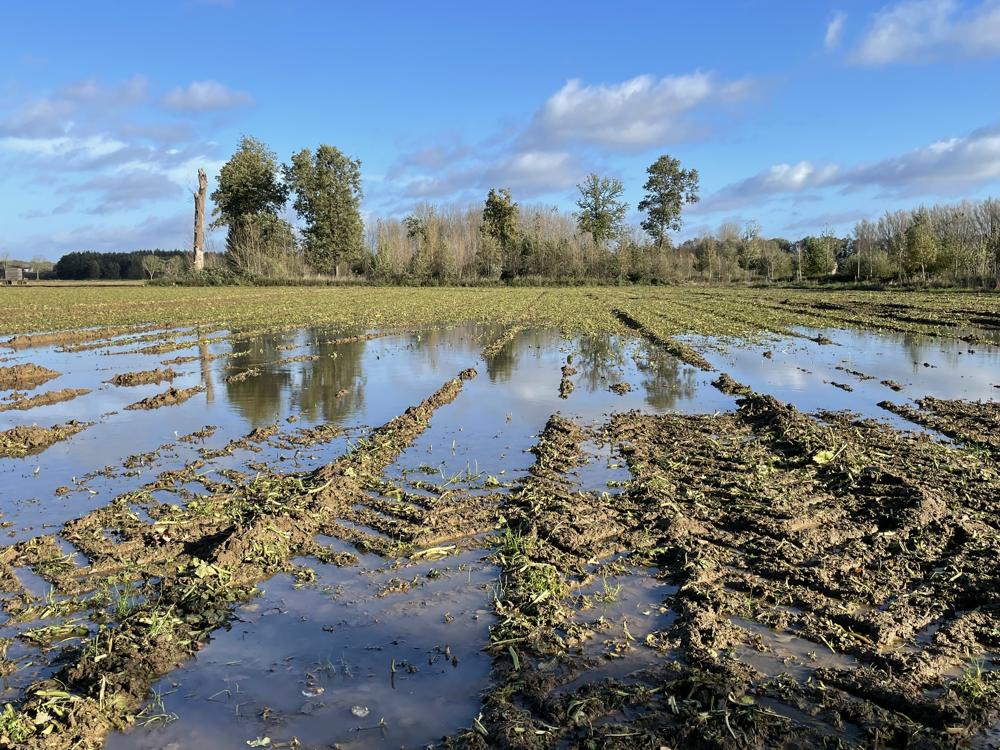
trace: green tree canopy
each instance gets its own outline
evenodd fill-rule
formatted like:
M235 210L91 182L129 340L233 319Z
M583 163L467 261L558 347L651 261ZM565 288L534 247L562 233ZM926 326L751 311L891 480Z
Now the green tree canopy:
M920 209L914 214L912 222L905 232L905 247L906 261L910 271L920 270L921 276L926 281L928 267L933 266L938 257L939 247L931 228L930 221L926 211Z
M578 209L577 222L579 231L590 233L598 246L603 247L607 241L621 230L627 210L627 204L620 200L624 190L622 182L616 178L603 178L591 172L579 186L580 196L577 202Z
M217 178L217 188L210 196L215 205L213 227L227 226L231 227L245 217L265 214L276 217L287 202L288 188L279 180L279 164L276 156L264 143L245 135L241 140L238 149L222 167Z
M360 259L364 246L364 227L360 211L362 192L360 160L348 157L335 147L323 144L314 153L308 149L303 149L292 157L292 163L284 168L286 181L295 194L294 207L299 216L306 223L303 231L307 261L317 270L337 273L341 263L354 263Z
M679 160L663 154L651 165L647 168L648 179L644 185L646 195L638 205L639 210L646 213L646 217L642 222L643 229L651 236L658 246L663 247L668 230L675 231L681 228L681 213L683 204L698 202L699 176L696 169L682 170Z
M509 276L515 275L517 269L511 267L517 255L517 246L520 233L520 210L518 204L513 201L510 191L504 188L490 190L486 199L482 215L481 233L483 238L478 261L481 273L491 278L498 278L504 271Z
M837 262L836 252L840 243L830 230L826 230L820 237L808 236L802 240L803 246L802 260L803 272L806 276L817 276L828 275L834 272Z

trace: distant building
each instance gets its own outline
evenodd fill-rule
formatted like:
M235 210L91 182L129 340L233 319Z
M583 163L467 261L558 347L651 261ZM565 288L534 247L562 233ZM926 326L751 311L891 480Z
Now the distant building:
M23 283L24 280L22 268L8 265L4 269L4 281L6 284Z

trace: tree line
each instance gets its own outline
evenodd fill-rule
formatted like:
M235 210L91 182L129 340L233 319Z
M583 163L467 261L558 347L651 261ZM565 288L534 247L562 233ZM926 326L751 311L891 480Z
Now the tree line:
M225 259L229 266L241 273L264 277L295 277L314 272L336 277L347 271L380 281L402 283L450 283L483 280L499 281L587 279L597 281L626 278L633 281L666 280L670 246L669 232L680 228L682 206L698 201L698 173L665 154L648 167L645 195L638 207L643 214L642 234L625 222L629 207L623 200L624 186L620 179L591 174L578 186L577 213L568 215L554 208L519 205L506 187L490 189L482 205L461 209L423 204L403 218L375 218L366 225L361 216L361 162L330 145L299 151L284 165L266 144L246 136L221 170L211 197L215 204L213 227L226 229ZM289 200L301 224L298 232L282 215Z
M185 251L160 249L125 252L72 252L64 255L54 264L53 271L56 278L64 280L147 280L164 276L179 278L185 274L188 259Z
M590 173L577 187L574 213L543 205L520 205L507 187L491 188L481 204L464 207L421 204L404 217L372 217L363 222L360 205L363 197L360 161L327 144L298 151L284 165L265 143L246 135L216 178L212 227L226 229L225 252L207 257L209 270L221 266L245 278L294 280L314 276L357 276L380 282L430 284L494 282L517 283L580 283L775 282L831 279L882 282L936 282L971 285L1000 283L1000 201L993 199L886 213L876 221L860 221L849 236L838 237L830 230L793 240L763 236L758 223L725 224L674 246L670 234L681 229L683 208L699 200L699 174L666 154L647 167L637 226L630 224L621 179ZM188 272L183 260L160 252L118 254L70 253L64 273L57 264L59 278L176 278ZM285 217L289 203L299 222L296 228Z

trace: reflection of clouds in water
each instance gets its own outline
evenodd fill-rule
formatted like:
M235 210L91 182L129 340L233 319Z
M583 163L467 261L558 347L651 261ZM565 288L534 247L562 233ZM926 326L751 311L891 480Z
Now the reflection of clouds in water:
M558 381L553 382L551 378L547 379L539 377L533 383L527 377L520 377L517 382L510 387L509 392L514 398L531 405L551 401L552 393L558 388Z
M739 381L760 392L769 393L804 410L848 408L866 415L895 422L899 421L877 406L880 400L914 399L929 395L947 399L996 400L1000 393L993 385L1000 379L1000 348L986 345L970 345L958 340L934 337L854 331L800 329L803 334L814 337L821 333L832 340L834 344L822 345L802 339L787 339L760 344L730 347L727 356L720 356L711 339L690 339L713 363ZM887 379L900 383L905 389L897 394L879 383ZM836 369L838 365L873 377L865 381L843 370ZM829 384L833 381L852 385L852 393L835 389ZM761 356L766 349L774 353L772 360Z

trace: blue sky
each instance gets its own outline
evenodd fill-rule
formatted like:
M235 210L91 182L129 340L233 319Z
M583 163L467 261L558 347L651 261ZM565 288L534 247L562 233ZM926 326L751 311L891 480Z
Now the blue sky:
M298 149L329 142L363 161L366 215L403 215L421 201L464 205L481 201L489 186L509 186L519 201L573 207L575 185L590 170L622 178L633 206L640 200L645 166L665 152L701 173L702 202L686 213L683 237L729 221L759 221L766 235L796 237L828 227L847 233L856 220L896 208L996 194L1000 185L1000 1L908 0L887 3L849 2L615 3L597 2L417 3L253 2L249 0L127 3L92 1L5 4L0 37L0 253L55 258L65 251L187 247L190 243L191 197L199 165L213 178L244 132L268 142L284 162Z

